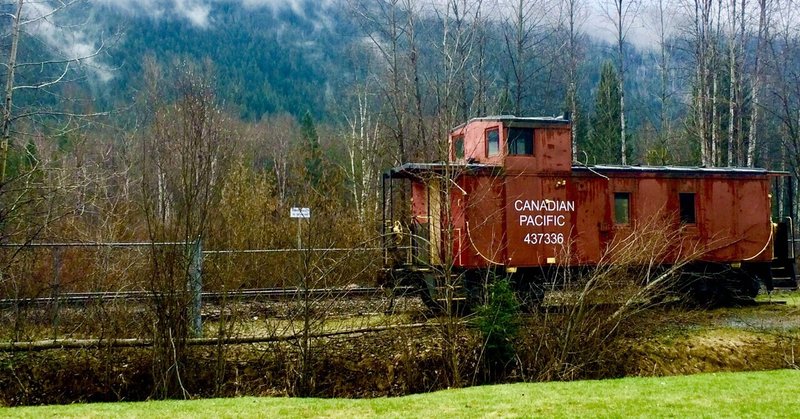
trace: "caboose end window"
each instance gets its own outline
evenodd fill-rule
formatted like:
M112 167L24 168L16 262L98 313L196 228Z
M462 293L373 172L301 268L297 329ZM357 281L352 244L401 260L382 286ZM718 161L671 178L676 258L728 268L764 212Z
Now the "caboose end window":
M630 193L624 192L618 192L614 194L614 220L615 224L629 224L630 220Z
M486 132L486 142L487 156L493 156L499 154L499 131L496 127L487 131Z
M681 223L686 224L696 224L695 198L695 193L679 193L680 213L680 219Z
M460 136L454 137L453 141L454 155L456 159L462 159L465 157L464 146L464 135L458 135Z
M507 137L508 149L508 155L533 155L533 135L534 137L533 129L527 128L509 128Z

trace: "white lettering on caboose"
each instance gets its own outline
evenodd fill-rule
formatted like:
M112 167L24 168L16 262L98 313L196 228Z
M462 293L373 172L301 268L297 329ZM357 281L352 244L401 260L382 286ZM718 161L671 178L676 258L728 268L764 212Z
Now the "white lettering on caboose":
M560 215L547 214L545 215L541 214L533 215L521 214L519 217L520 226L565 226L565 215Z
M550 232L531 232L525 235L523 239L525 243L533 245L542 244L554 244L559 245L564 243L566 233L563 229L567 226L567 213L575 212L575 205L574 201L565 201L545 199L539 200L524 200L520 199L514 201L513 205L515 210L519 213L519 225L526 227L551 227Z
M519 212L526 211L535 211L539 212L543 211L554 212L558 211L563 212L571 212L575 210L575 206L574 201L560 201L545 199L541 200L516 200L514 203L515 210Z

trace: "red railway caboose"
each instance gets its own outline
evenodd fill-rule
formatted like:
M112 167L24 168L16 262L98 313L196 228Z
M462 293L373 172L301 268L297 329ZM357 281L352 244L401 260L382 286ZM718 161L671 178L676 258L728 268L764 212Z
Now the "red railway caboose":
M538 302L555 273L578 269L589 269L607 261L614 246L644 228L666 230L669 254L658 262L665 267L681 261L684 271L699 274L690 288L701 301L721 296L754 297L761 282L771 289L773 276L785 277L795 286L793 250L790 245L791 221L772 222L771 190L787 173L748 168L650 167L631 166L587 166L572 163L571 124L568 119L498 116L473 119L450 132L450 160L445 163L408 163L390 170L384 176L384 218L387 269L396 282L421 287L429 303L435 303L444 284L452 288L454 283L464 284L468 293L470 278L483 277L488 272L509 276L526 297Z

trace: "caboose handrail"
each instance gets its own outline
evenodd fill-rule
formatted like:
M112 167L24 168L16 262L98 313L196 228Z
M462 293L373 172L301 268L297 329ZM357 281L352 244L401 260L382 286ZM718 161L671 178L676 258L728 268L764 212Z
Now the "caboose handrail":
M469 222L470 221L466 221L465 226L466 233L470 243L473 248L479 256L491 264L497 265L499 266L504 264L500 263L499 263L490 259L484 255L482 253L477 247L472 239L470 231Z
M790 250L791 248L791 259L794 260L796 259L795 251L795 247L794 245L797 240L795 236L792 217L784 217L787 221L788 225L788 231L790 236L789 240L791 243Z
M749 261L754 259L762 254L769 246L773 241L774 232L774 228L771 226L769 229L769 236L765 244L761 250L754 255L750 257L742 259L744 261Z

